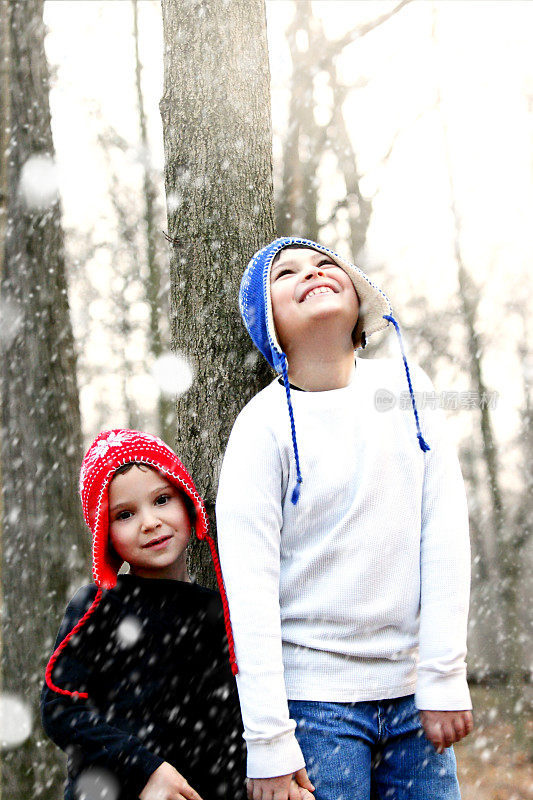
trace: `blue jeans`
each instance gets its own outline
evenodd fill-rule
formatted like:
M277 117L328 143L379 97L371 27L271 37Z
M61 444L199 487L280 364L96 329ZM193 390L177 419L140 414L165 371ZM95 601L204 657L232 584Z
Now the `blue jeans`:
M297 722L296 736L303 752L309 777L316 788L314 800L460 800L455 757L451 747L439 755L424 735L414 701L414 695L388 700L351 703L341 703L289 700L290 717Z

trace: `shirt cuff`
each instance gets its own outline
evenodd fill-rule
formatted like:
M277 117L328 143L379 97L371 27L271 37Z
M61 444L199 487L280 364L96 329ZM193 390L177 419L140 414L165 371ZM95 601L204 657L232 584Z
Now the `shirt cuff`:
M460 671L450 674L444 674L432 671L419 670L417 678L417 686L415 694L415 705L420 710L440 710L459 711L473 709L466 677L466 670L462 669Z
M300 747L293 732L289 732L272 740L247 741L247 778L263 778L276 777L293 773L305 766L305 761Z

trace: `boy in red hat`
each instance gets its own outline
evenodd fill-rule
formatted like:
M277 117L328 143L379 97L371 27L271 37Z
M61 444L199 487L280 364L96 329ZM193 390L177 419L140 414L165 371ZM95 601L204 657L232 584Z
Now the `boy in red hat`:
M459 464L441 413L434 403L418 412L414 391L435 397L430 380L421 368L395 358L361 359L354 356L370 335L392 324L402 341L388 298L359 268L321 244L288 236L271 243L253 256L242 279L239 300L241 313L252 340L279 376L245 406L234 424L222 466L217 503L218 542L230 607L239 669L237 680L247 745L250 800L288 800L293 777L319 800L459 800L453 745L473 727L465 660L470 567L467 504Z
M93 584L80 589L69 604L46 673L41 705L43 726L52 740L68 754L68 775L65 798L104 797L108 800L214 800L218 798L244 798L244 763L238 704L232 672L236 671L227 605L214 543L208 532L208 520L204 505L188 473L173 451L159 438L132 430L113 430L100 433L85 455L79 479L84 516L93 534ZM192 531L211 548L221 595L189 581L185 551ZM123 561L129 563L129 574L116 575Z

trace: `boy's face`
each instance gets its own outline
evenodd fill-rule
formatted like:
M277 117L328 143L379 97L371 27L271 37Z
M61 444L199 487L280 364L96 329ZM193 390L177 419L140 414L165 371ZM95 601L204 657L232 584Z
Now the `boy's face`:
M339 321L339 330L345 329L350 336L356 325L359 309L358 297L352 282L348 275L329 256L309 248L292 248L281 251L279 259L271 267L271 296L273 316L277 334L281 345L286 351L298 339L307 334L314 322L333 316Z
M109 533L111 544L119 556L130 565L132 572L140 577L155 578L174 578L185 563L185 552L190 536L191 525L184 500L179 490L158 472L145 466L133 466L127 473L115 475L109 486Z

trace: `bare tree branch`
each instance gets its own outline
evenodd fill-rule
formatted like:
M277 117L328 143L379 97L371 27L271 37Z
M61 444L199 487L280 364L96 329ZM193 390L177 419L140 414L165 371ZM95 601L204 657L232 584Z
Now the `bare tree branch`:
M401 2L390 11L371 21L355 28L348 32L342 37L336 40L329 42L330 57L338 55L342 49L357 39L361 38L386 22L399 12L404 7L414 0L401 0Z

